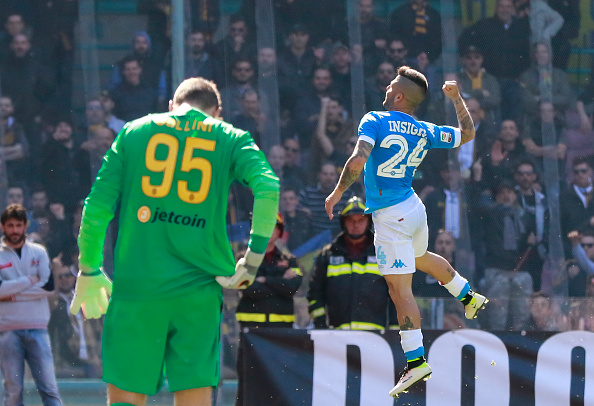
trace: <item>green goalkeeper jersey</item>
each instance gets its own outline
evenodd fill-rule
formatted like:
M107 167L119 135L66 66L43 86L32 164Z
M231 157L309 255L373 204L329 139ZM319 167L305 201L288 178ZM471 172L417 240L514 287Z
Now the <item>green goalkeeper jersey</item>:
M226 218L229 188L232 181L237 180L253 189L254 197L253 221L249 245L252 251L262 253L275 226L278 207L279 180L249 134L185 104L171 113L152 114L127 124L104 157L102 166L90 193L85 202L78 241L80 250L80 265L93 269L101 267L106 230L119 204L120 208L118 236L114 256L113 297L126 299L163 298L180 295L206 283L211 283L216 275L229 276L234 273L235 263L227 235Z

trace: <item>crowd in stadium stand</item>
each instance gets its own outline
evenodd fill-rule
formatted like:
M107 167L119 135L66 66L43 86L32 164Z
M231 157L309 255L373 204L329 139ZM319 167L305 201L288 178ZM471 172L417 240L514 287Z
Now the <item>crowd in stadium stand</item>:
M257 47L255 0L244 0L240 12L226 20L224 29L214 0L194 5L191 29L186 39L185 77L201 76L216 82L222 94L223 119L250 132L281 179L281 211L285 219L284 244L292 251L328 229L333 237L341 230L337 218L330 221L324 211L324 199L335 186L341 169L355 147L357 123L352 120L351 67L363 65L365 111L383 109L384 90L403 64L424 72L429 82L429 94L417 112L418 119L445 124L449 113L441 88L444 80L457 80L476 127L476 139L460 148L456 158L443 151L430 151L416 173L413 187L426 205L430 231L430 247L438 247L439 236L466 239L472 252L473 281L496 305L483 326L494 329L594 329L592 302L580 302L565 309L551 303L551 296L594 297L594 129L594 79L583 89L572 88L566 73L571 40L577 36L580 21L578 1L532 1L496 0L495 14L461 30L457 42L459 71L446 72L441 68L442 32L441 16L426 0L411 0L394 9L386 20L375 13L373 0L359 0L360 43L350 44L345 3L327 0L305 1L274 1L274 41ZM113 71L102 92L87 99L83 118L71 115L72 78L78 5L76 0L35 1L29 0L2 7L0 39L0 151L8 185L7 202L23 202L30 213L29 237L47 246L58 282L50 327L58 360L81 358L80 341L71 343L64 326L79 326L68 331L84 332L85 351L79 374L94 377L100 367L97 329L65 317L64 304L74 283L71 270L76 270L76 239L82 206L102 157L125 122L153 112L165 111L171 94L171 40L167 25L169 6L162 0L141 2L139 9L148 15L148 25L134 33L129 54L114 63ZM549 255L550 221L547 183L543 177L546 163L556 162L560 225L565 260L562 273L555 273ZM230 223L248 221L251 202L249 191L235 186L230 197ZM418 274L414 283L417 296L434 296L434 282ZM276 77L278 95L261 94L257 83ZM354 195L365 198L361 179L351 190ZM266 139L278 139L280 144L264 148ZM543 139L543 128L551 128L552 139ZM442 251L456 263L456 252ZM350 192L337 207L338 212L351 196ZM464 275L464 265L456 265ZM272 118L278 117L278 129Z

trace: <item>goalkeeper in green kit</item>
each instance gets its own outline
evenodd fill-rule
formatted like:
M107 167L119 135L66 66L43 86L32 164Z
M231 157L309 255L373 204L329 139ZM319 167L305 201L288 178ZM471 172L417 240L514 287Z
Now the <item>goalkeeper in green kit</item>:
M108 385L108 405L145 405L147 397L158 392L162 386L166 372L170 390L175 392L175 405L210 405L212 387L218 384L222 288L244 288L252 283L275 225L278 206L279 181L249 133L236 129L217 118L221 110L220 95L215 84L201 78L192 78L180 83L170 104L170 113L153 114L128 123L120 133L107 153L92 189L85 202L78 241L80 252L79 263L80 271L70 311L75 314L82 308L86 318L97 318L106 313L103 334L103 379ZM235 179L252 188L254 195L253 220L247 254L235 264L227 235L226 216L229 186ZM119 204L120 209L119 230L114 257L113 285L101 269L103 246L107 228Z

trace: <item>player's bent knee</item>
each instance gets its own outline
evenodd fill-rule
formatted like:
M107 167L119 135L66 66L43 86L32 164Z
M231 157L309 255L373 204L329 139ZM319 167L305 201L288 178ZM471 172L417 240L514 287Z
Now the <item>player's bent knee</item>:
M211 406L212 387L204 387L202 388L196 388L178 391L174 392L175 406Z
M120 405L143 406L147 403L146 402L147 396L143 394L132 392L126 391L121 389L117 387L112 384L108 384L107 394L108 400L108 404L111 406Z

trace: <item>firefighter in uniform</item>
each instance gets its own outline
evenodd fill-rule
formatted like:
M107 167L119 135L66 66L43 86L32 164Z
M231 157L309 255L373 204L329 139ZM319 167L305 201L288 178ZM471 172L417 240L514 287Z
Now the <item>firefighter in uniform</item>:
M293 298L302 283L302 273L298 266L296 258L292 255L281 252L275 245L276 241L282 236L284 229L284 221L282 216L279 212L276 227L269 241L262 264L259 268L254 283L244 290L236 311L236 318L240 325L241 331L237 362L238 386L236 405L243 405L243 383L244 369L244 364L242 358L243 334L247 328L272 327L279 327L292 328L295 321Z
M371 216L364 213L365 205L361 199L355 196L350 199L340 215L341 232L332 243L326 246L316 260L307 297L309 302L309 312L316 328L328 328L360 330L378 330L397 327L396 311L390 298L387 284L378 269L373 238Z

